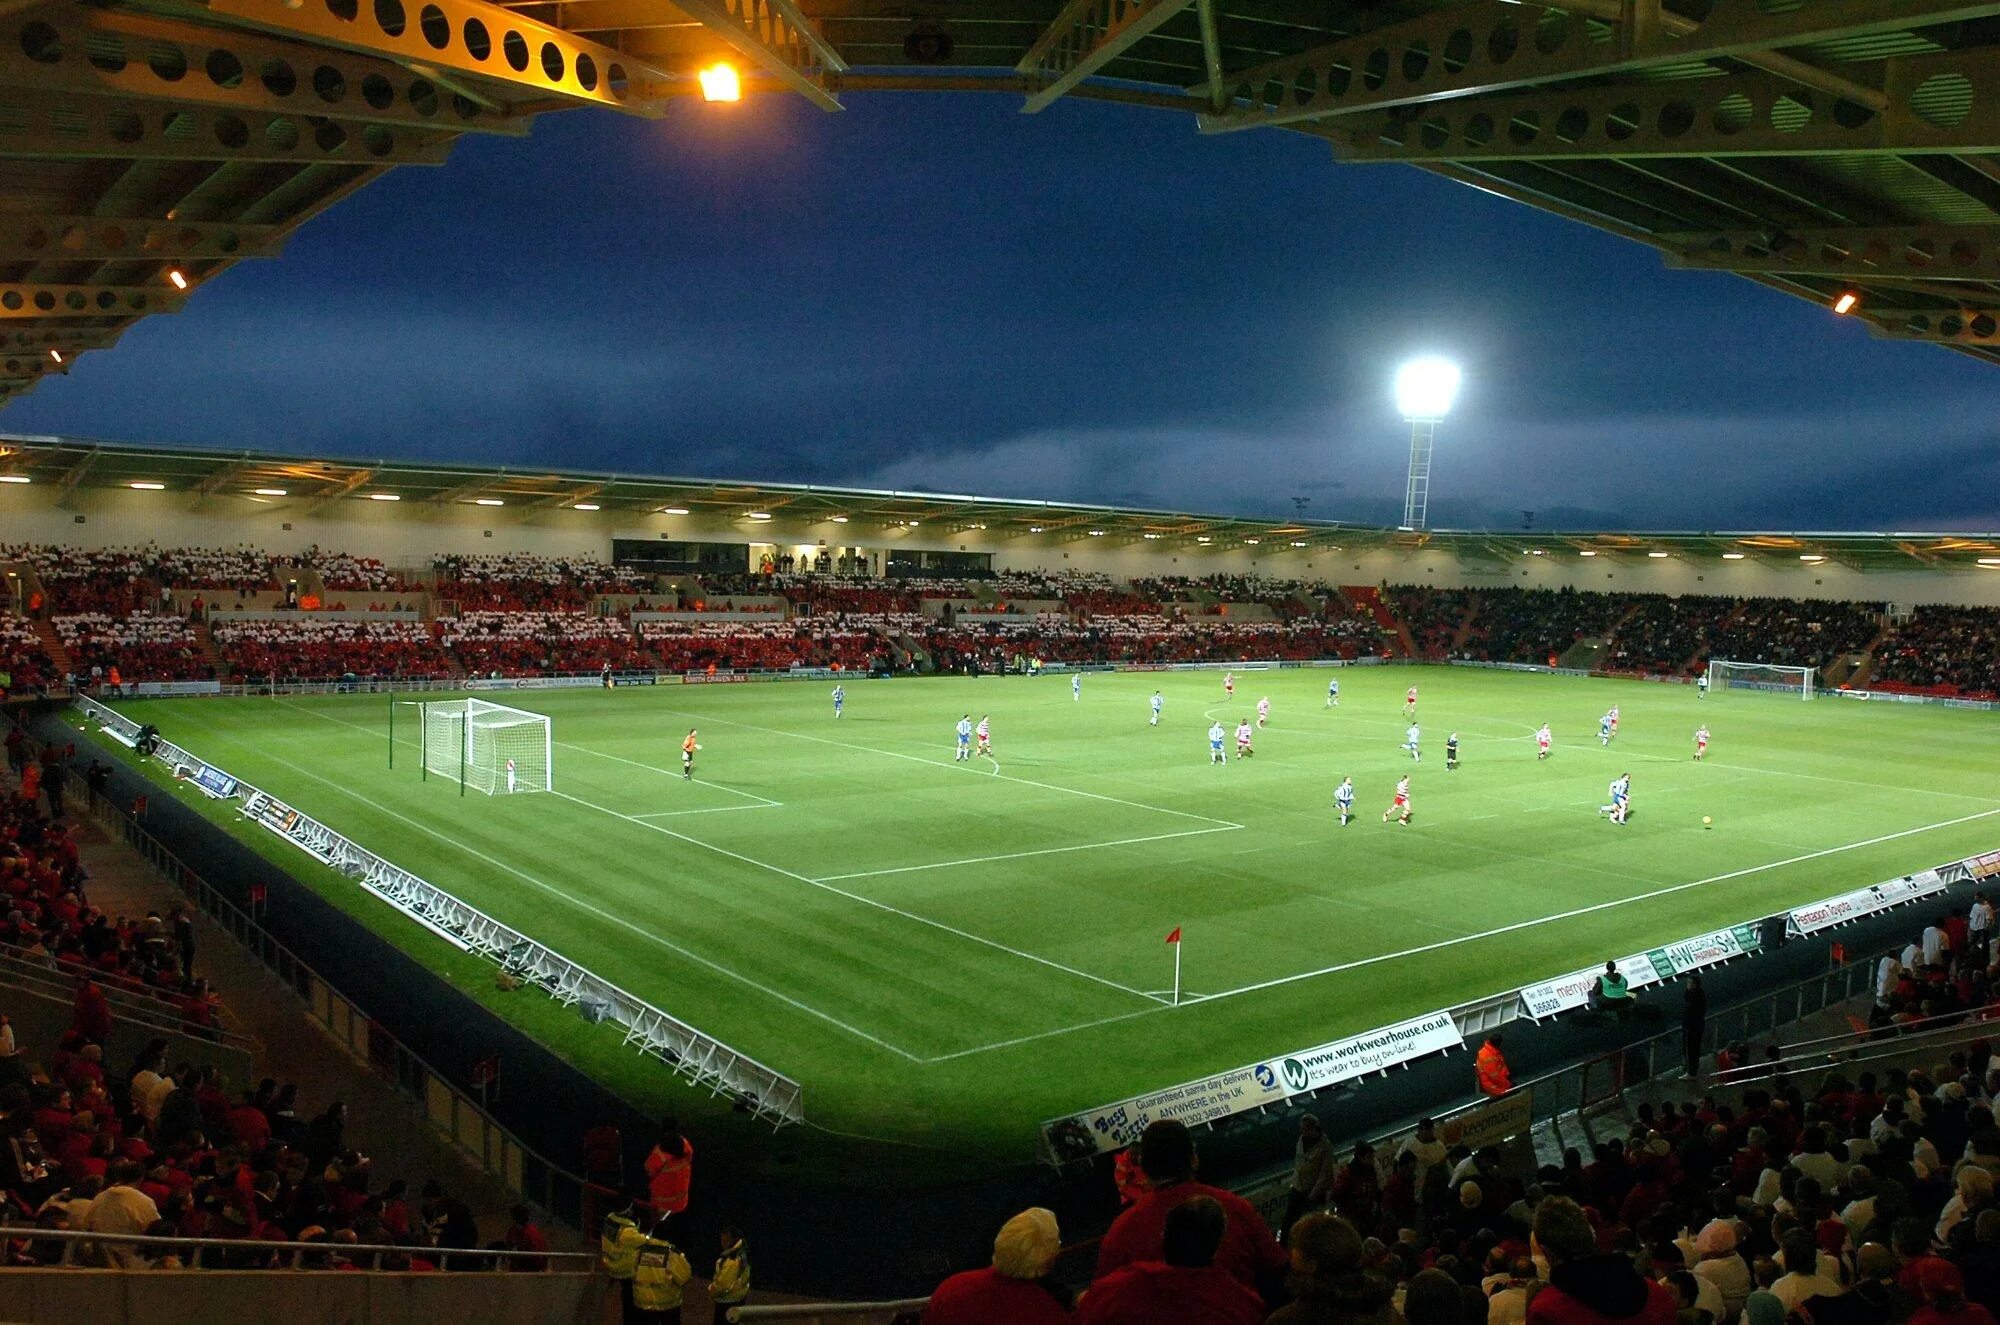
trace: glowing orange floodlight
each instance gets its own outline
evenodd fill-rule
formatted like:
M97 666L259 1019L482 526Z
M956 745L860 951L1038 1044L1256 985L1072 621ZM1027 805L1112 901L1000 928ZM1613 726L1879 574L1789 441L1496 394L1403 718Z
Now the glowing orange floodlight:
M699 70L698 77L704 100L708 102L738 102L743 98L739 72L729 63L719 63Z
M1840 294L1833 305L1833 311L1841 315L1849 314L1859 303L1859 295L1851 290Z
M178 269L170 269L167 274L168 281L178 290L184 291L188 289L189 282L186 276Z

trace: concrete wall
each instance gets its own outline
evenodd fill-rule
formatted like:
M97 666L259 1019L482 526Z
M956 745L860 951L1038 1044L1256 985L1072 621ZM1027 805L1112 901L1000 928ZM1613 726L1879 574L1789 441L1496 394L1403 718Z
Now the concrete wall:
M299 1272L50 1270L12 1269L0 1271L0 1314L8 1321L141 1325L242 1325L246 1322L281 1321L296 1325L433 1325L441 1321L477 1322L481 1325L592 1325L617 1319L616 1297L604 1291L606 1282L588 1274L480 1273L416 1274L317 1271Z
M1827 563L1812 567L1777 560L1725 562L1713 554L1657 560L1640 556L1460 558L1446 551L1311 551L1264 545L1200 548L1070 534L1002 538L988 533L797 522L764 522L531 508L488 508L344 499L312 512L310 501L217 494L200 503L185 493L79 488L64 507L51 487L0 485L0 540L115 546L152 542L165 546L226 546L245 543L276 552L291 552L312 544L379 558L393 567L426 567L434 555L516 552L609 559L613 537L775 544L782 551L826 545L988 552L997 568L1047 571L1092 570L1123 579L1139 575L1259 574L1351 584L1414 583L1446 587L1516 585L1626 592L1693 593L2000 605L2000 570L1862 572Z

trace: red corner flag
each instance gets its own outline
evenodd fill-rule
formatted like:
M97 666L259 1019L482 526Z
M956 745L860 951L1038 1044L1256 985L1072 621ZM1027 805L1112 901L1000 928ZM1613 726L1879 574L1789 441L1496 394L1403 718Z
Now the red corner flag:
M1177 926L1165 939L1166 944L1179 944L1181 941L1181 927Z
M1181 981L1181 949L1182 927L1176 926L1174 930L1167 936L1165 942L1174 948L1174 972L1172 998L1172 1005L1178 1007Z

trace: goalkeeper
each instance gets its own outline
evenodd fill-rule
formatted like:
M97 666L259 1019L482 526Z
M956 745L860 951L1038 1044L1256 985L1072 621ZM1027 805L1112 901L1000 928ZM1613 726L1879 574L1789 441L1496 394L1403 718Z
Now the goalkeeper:
M692 728L684 739L681 748L684 780L691 780L693 770L695 753L702 748L697 741L697 730Z

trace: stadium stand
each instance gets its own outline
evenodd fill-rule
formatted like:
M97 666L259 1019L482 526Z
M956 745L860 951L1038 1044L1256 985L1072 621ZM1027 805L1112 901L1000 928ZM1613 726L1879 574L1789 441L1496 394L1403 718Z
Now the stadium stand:
M36 631L15 618L0 617L0 673L5 673L5 682L0 684L0 692L11 694L31 694L49 689L60 679L55 661Z
M437 594L467 610L509 611L526 610L580 610L590 599L601 594L636 593L652 587L653 576L585 558L560 558L513 553L496 555L439 557L433 562Z
M444 677L453 674L453 663L426 623L402 620L372 621L320 618L304 615L227 620L214 625L210 632L231 669L239 679L325 681L351 675L358 677Z
M592 672L607 667L617 670L641 668L650 665L635 640L630 622L620 617L595 617L576 612L475 610L439 622L439 640L469 674L515 676L543 673Z
M1979 698L2000 697L2000 609L1932 605L1919 607L1910 619L1897 626L1875 652L1875 662L1869 685L1885 689L1901 689L1934 695Z
M127 681L207 679L213 672L188 622L179 616L141 612L114 617L100 612L57 616L53 623L75 672L110 677L115 672Z

